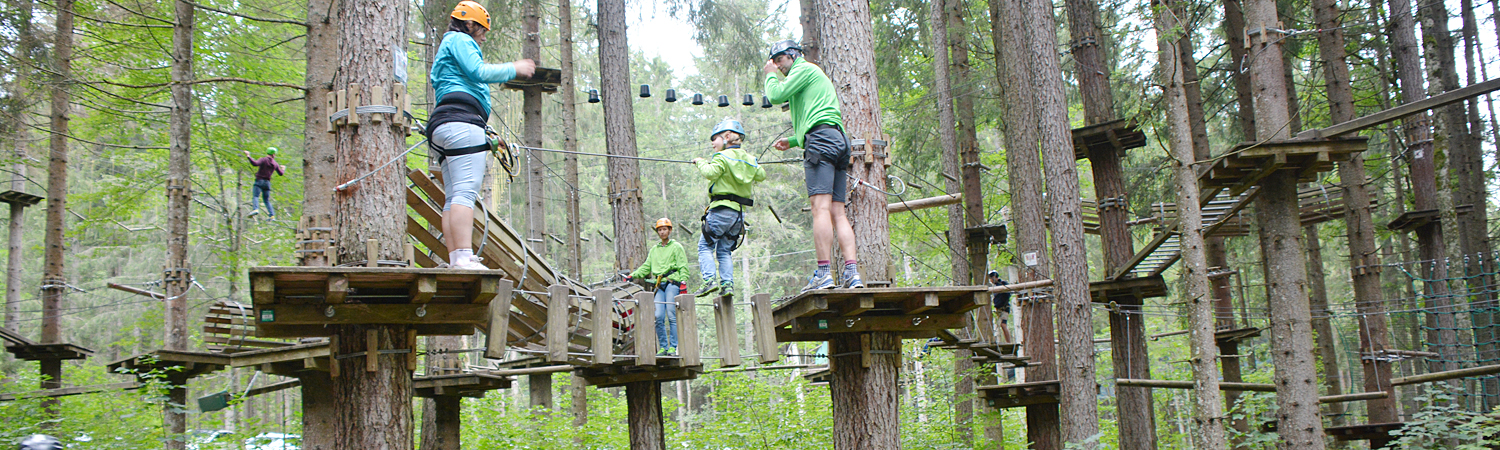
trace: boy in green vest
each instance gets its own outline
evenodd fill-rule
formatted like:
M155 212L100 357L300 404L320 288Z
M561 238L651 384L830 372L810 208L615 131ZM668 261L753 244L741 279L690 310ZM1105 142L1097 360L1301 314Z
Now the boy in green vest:
M783 152L794 146L803 148L805 178L812 211L812 225L818 265L804 291L837 288L831 273L832 246L836 237L845 260L841 276L844 288L865 288L858 271L854 233L845 212L850 156L849 142L842 128L842 117L837 96L831 81L821 68L805 60L797 43L791 39L774 43L770 50L770 59L764 64L766 97L773 103L789 102L794 130L791 138L778 140L773 146Z
M732 119L725 119L718 124L710 135L711 145L715 153L709 158L695 158L693 162L705 178L709 180L709 204L703 217L703 226L698 249L698 260L703 283L696 296L703 297L720 290L725 295L732 295L733 282L731 252L738 247L744 228L744 209L755 204L751 198L754 184L766 180L766 172L758 163L757 158L740 148L746 134L740 122Z

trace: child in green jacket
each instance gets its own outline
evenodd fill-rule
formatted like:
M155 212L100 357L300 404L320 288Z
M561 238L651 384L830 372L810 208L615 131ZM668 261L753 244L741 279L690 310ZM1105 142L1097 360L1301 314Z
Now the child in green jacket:
M698 249L698 261L703 283L696 295L702 297L721 290L723 295L731 295L733 285L731 252L738 247L740 237L744 231L744 210L754 204L751 198L754 184L766 180L766 172L758 163L757 158L742 149L741 144L746 135L740 121L726 118L718 124L710 135L711 145L715 152L709 159L697 158L693 160L702 175L709 180L709 203L703 217L703 227Z
M655 324L658 343L659 355L676 354L677 338L676 297L684 288L688 269L686 253L681 244L670 238L673 227L672 222L666 218L660 218L655 225L655 229L660 239L660 243L650 248L646 262L629 275L630 278L640 279L655 287Z

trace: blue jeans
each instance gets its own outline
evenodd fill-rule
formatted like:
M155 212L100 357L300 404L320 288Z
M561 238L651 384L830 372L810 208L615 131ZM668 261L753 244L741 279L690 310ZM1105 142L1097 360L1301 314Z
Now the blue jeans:
M655 327L659 351L677 346L677 307L675 298L680 292L678 283L673 282L657 290L654 297L655 305Z
M731 251L734 241L724 238L711 238L705 234L700 234L700 241L698 245L698 259L702 278L707 281L717 273L720 282L732 282L732 260Z
M255 202L259 199L264 202L269 216L274 217L275 213L271 206L269 195L270 191L270 181L257 179L254 183L252 189L252 197L251 202L252 210L259 210L259 204Z

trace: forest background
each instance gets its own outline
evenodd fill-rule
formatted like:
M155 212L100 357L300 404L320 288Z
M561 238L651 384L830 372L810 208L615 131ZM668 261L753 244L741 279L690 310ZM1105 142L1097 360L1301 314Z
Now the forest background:
M104 369L105 363L162 347L163 309L159 301L105 288L107 282L152 289L160 284L165 252L167 121L172 2L144 0L82 0L73 4L77 19L74 77L65 84L73 98L67 240L67 295L61 319L65 340L99 351L94 358L64 366L69 386L122 381ZM196 19L194 75L194 88L191 261L197 281L189 301L197 330L206 306L220 299L247 302L245 270L256 265L293 265L293 235L304 195L301 185L306 3L280 0L200 0ZM668 17L691 24L700 53L689 67L675 67L659 54L685 52L686 42L632 41L632 85L650 84L654 97L636 99L635 117L640 156L684 160L709 154L705 134L722 117L740 118L750 133L746 147L766 161L800 156L767 149L791 131L789 116L778 108L759 108L765 44L795 35L796 4L775 0L671 0L631 9L639 24ZM668 390L668 443L689 448L831 448L827 386L810 385L794 371L716 372ZM933 50L925 1L872 2L885 128L895 143L890 202L945 195L933 87ZM46 190L46 90L50 87L53 2L5 0L0 11L0 154L0 169L15 180L9 189L38 194ZM1133 219L1159 216L1157 204L1174 200L1165 140L1149 1L1119 0L1100 2L1118 115L1138 121L1151 139L1147 148L1129 153L1124 163ZM813 262L799 165L768 165L769 180L758 186L747 241L736 253L737 286L745 293L793 294ZM520 386L466 402L464 441L469 448L561 448L580 435L597 449L625 446L624 400L617 390L590 391L590 425L574 430L565 414L533 415ZM1006 165L989 6L982 0L963 5L971 77L951 93L974 99L988 223L1009 222L1009 178ZM581 258L582 273L566 275L588 283L614 274L604 158L581 157L579 185L563 183L560 155L530 152L546 164L547 229L556 237L567 227L561 208L568 188L581 194L582 255L569 255L551 238L536 246L557 268L569 257ZM67 398L53 429L81 449L155 447L162 438L160 393L147 389ZM902 378L904 448L966 448L953 427L955 379L951 353L907 341ZM1212 148L1220 151L1242 141L1229 56L1217 2L1187 2ZM1389 108L1396 100L1384 29L1389 14L1383 2L1349 1L1343 19L1358 107L1362 113ZM891 237L897 285L952 285L944 208L891 215ZM707 184L689 165L645 162L641 175L646 217L669 217L680 224L675 237L691 248ZM1307 1L1284 0L1282 8L1300 121L1310 127L1328 124L1314 34ZM300 428L295 390L246 399L226 411L190 414L190 429L232 429L239 437ZM42 232L41 207L25 214L21 301L7 307L5 326L30 337L39 333ZM1344 378L1358 380L1358 338L1349 295L1346 251L1323 251ZM1398 128L1386 125L1373 133L1366 160L1379 203L1375 223L1384 223L1399 214L1395 186L1403 171ZM415 2L406 53L414 110L425 117L426 52L452 5ZM1266 315L1257 244L1252 238L1229 239L1229 256L1246 325L1264 325ZM257 154L275 145L288 174L273 181L277 220L247 216L253 171L240 152ZM1185 449L1194 426L1187 414L1190 391L1156 389L1157 430L1163 445ZM520 53L520 1L486 1L496 27L483 49L491 62L513 61ZM593 4L574 4L577 86L584 92L599 85ZM496 170L484 201L514 228L525 228L525 181ZM1489 77L1500 29L1492 13L1476 19L1488 32L1460 36L1477 59L1458 61L1467 85ZM1148 343L1156 379L1189 379L1186 339L1167 336ZM1103 443L1115 440L1106 316L1096 313ZM37 400L0 402L0 443L36 430L42 416ZM1184 306L1176 288L1170 297L1148 300L1144 320L1151 335L1185 328ZM602 110L580 91L577 124L581 151L604 152ZM496 89L494 125L511 141L519 141L521 95ZM35 390L36 366L1 357L0 394ZM192 395L245 389L254 378L250 370L235 370L193 380ZM1486 192L1493 196L1495 116L1483 96L1476 115L1485 144ZM543 5L541 66L558 66L557 5ZM1396 312L1394 338L1399 348L1422 348L1417 314ZM1268 382L1271 368L1264 339L1248 348L1246 382ZM560 96L550 95L544 104L545 148L561 148ZM1405 236L1379 230L1387 264L1413 260ZM1387 298L1410 298L1412 279L1402 271L1386 272ZM1273 406L1269 394L1252 394L1239 416L1265 416ZM1019 411L1006 411L1006 448L1021 448ZM1075 126L1082 126L1081 103L1071 85L1077 67L1063 58ZM1344 224L1335 220L1319 227L1327 247L1342 246ZM990 266L1003 269L1016 263L1007 246L992 246ZM559 411L567 411L566 376L557 377ZM419 150L405 160L409 168L427 168L429 159ZM1092 197L1087 160L1079 160L1083 192ZM1151 238L1150 222L1132 229L1138 244ZM1100 279L1100 252L1090 251L1091 279ZM1455 183L1440 156L1440 185ZM1415 389L1407 394L1408 411L1421 410ZM821 350L802 345L787 353L816 356ZM1460 10L1451 10L1452 31L1462 29ZM696 92L708 97L701 107L686 102ZM662 101L668 88L677 90L678 102ZM744 94L755 94L755 106L740 106ZM728 96L730 107L716 107L718 95ZM1099 249L1098 235L1089 235L1089 249ZM1483 206L1496 218L1493 198Z

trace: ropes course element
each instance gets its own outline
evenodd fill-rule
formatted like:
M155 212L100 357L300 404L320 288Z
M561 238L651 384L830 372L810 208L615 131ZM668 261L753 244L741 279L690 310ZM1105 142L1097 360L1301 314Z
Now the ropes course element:
M669 163L688 164L696 164L690 160L679 160L673 159L618 155L551 149L516 145L512 147L530 151L534 151L578 155L610 158L648 161ZM800 158L785 159L770 161L762 161L758 164L781 164L800 163L804 160Z

